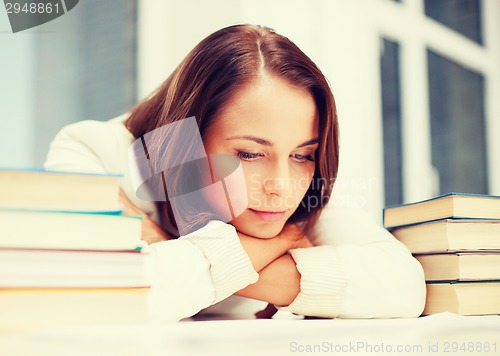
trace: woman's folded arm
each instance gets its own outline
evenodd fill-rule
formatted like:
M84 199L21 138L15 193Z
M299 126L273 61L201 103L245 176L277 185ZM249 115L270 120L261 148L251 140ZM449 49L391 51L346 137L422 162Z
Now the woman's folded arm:
M312 238L317 247L290 249L288 257L278 259L259 273L259 282L244 289L237 294L270 302L278 306L285 305L282 309L301 315L324 317L369 318L415 317L421 315L425 302L425 284L422 268L405 247L383 228L370 221L366 214L352 210L331 210L327 207ZM290 300L292 294L297 296Z
M176 321L193 315L203 309L228 297L248 285L257 281L258 275L252 266L251 262L240 243L234 227L219 221L212 221L204 227L190 234L178 239L155 243L149 246L152 259L149 272L152 277L149 303L151 316L157 321Z

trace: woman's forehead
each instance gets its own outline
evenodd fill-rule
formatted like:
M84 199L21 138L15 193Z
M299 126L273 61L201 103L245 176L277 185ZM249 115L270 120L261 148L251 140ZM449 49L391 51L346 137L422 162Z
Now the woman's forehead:
M296 138L302 142L317 136L318 122L318 117L316 105L313 96L306 90L293 86L282 80L274 78L267 78L250 84L238 93L220 112L214 123L214 130L223 135L254 135L260 137L265 137L272 142L272 138L282 136L284 132L291 138Z

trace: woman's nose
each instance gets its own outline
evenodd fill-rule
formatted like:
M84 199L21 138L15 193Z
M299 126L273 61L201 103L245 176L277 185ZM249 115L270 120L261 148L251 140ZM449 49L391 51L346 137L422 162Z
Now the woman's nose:
M266 194L272 194L280 196L286 196L290 191L292 185L290 179L290 174L288 162L284 163L278 163L272 166L267 173L264 178L263 183L263 189Z

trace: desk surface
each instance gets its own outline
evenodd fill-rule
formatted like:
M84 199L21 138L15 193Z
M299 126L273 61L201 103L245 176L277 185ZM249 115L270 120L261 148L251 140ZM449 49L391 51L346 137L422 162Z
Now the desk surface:
M0 355L83 355L87 356L106 355L163 355L237 355L292 355L329 354L346 355L350 354L443 355L500 355L500 316L488 316L466 317L448 313L412 319L391 319L347 320L343 319L323 320L316 319L310 320L220 320L184 321L177 323L158 325L140 325L62 329L0 335Z

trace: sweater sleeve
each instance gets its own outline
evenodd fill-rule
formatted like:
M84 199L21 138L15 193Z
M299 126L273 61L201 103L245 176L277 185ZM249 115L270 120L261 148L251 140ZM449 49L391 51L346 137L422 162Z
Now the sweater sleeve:
M48 169L67 171L72 171L94 173L114 173L129 174L124 170L128 169L128 164L123 159L126 155L128 146L131 142L132 136L126 129L121 122L85 120L68 125L61 130L59 132L51 143L44 166Z
M177 321L183 318L191 316L203 309L224 299L250 284L258 281L258 274L253 268L249 258L242 248L235 230L231 225L216 221L212 221L204 227L179 239L155 243L150 246L153 257L151 271L152 280L149 301L150 314L153 321Z
M364 213L355 210L326 208L319 221L313 241L316 247L291 250L290 253L296 264L301 277L299 294L291 304L283 309L302 315L325 317L360 318L376 318L415 317L420 315L425 305L425 282L422 268L406 248L387 231L375 223Z

